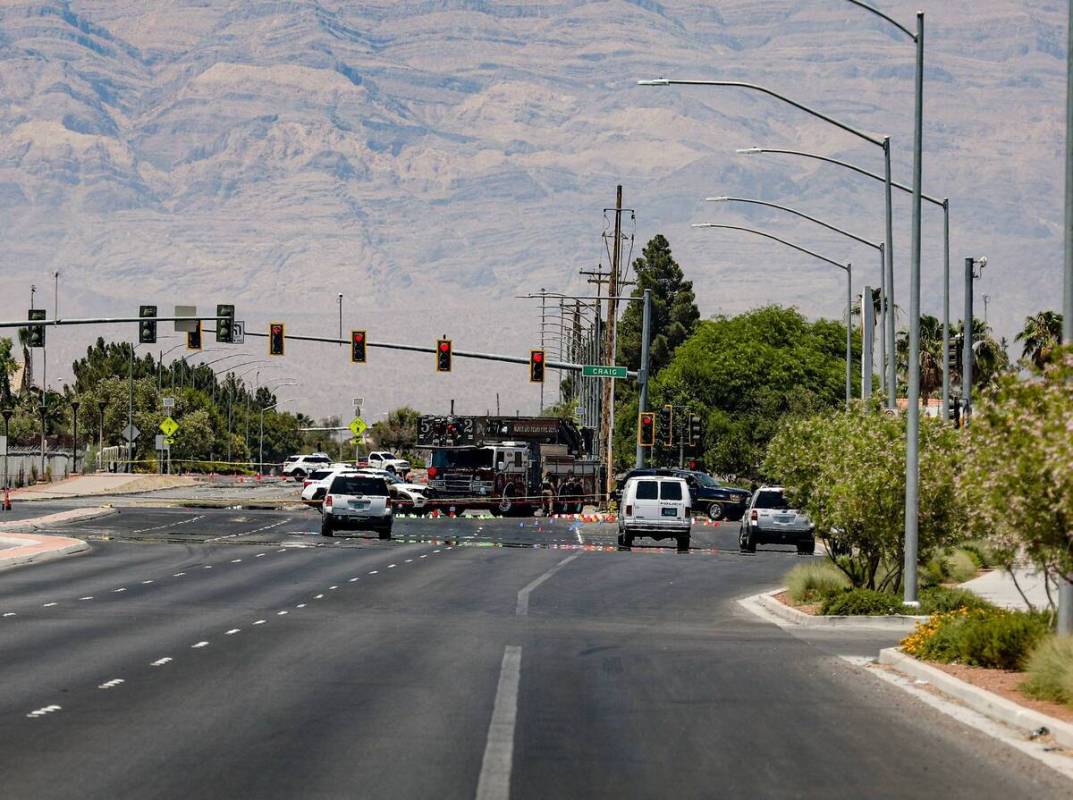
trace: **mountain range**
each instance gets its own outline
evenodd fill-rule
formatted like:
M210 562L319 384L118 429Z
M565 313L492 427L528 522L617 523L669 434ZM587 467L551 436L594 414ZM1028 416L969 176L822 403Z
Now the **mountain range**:
M882 237L882 186L848 172L791 157L735 153L755 145L812 151L881 170L880 150L761 94L730 88L637 87L636 80L660 76L748 81L776 90L863 130L893 136L896 179L910 182L914 48L901 33L843 0L631 0L520 2L481 0L188 0L148 3L131 0L1 0L0 5L0 272L4 279L0 318L21 319L33 298L65 317L135 315L138 305L234 304L252 332L281 319L293 334L336 336L342 295L343 328L367 328L370 340L430 345L444 333L461 349L522 355L540 342L540 303L520 297L541 290L588 296L594 290L577 271L608 265L609 208L619 183L625 188L627 255L662 231L696 289L703 316L733 312L768 303L793 304L812 317L844 314L842 275L820 262L745 234L692 229L693 222L723 222L761 227L840 261L854 261L859 285L879 280L874 252L778 211L704 202L709 195L751 197L789 205L879 242ZM960 317L962 258L989 255L977 302L999 334L1011 337L1027 314L1060 304L1061 287L1066 3L1055 0L946 0L926 4L925 191L952 200L954 319ZM459 360L450 376L434 374L432 356L371 349L369 365L353 367L344 348L295 342L284 359L268 359L263 339L249 339L236 360L256 360L248 380L300 379L302 387L280 391L295 407L321 414L348 414L351 396L365 397L369 419L401 403L443 413L453 397L460 412L535 411L540 399L523 368ZM95 336L134 337L133 325L49 331L50 383L68 378L63 369ZM942 215L925 207L924 311L938 315L942 272ZM906 305L910 216L906 197L895 205L897 302ZM918 4L893 0L874 5L910 26ZM182 343L163 339L157 352Z

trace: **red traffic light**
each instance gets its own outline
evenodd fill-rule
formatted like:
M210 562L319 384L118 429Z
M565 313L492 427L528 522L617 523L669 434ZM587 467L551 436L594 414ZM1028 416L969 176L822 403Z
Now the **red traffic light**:
M356 332L354 335L354 341L358 342L362 342L364 340L364 336L362 332Z
M543 361L543 353L538 352L533 354L533 360L539 363Z
M439 350L442 352L446 352L450 349L450 345L445 341L439 344Z
M642 424L646 426L651 426L653 423L653 418L649 415L643 415L642 418Z

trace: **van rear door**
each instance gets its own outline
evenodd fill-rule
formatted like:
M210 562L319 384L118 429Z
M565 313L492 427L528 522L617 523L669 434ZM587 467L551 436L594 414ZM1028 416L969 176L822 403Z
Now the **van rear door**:
M655 480L642 479L637 481L635 490L633 515L633 519L649 521L659 520L661 516L659 498L659 482Z

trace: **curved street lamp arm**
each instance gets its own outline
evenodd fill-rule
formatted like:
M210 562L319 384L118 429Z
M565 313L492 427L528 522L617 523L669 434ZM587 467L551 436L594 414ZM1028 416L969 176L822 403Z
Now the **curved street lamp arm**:
M851 163L829 157L807 152L780 148L753 147L736 150L741 154L779 154L792 155L816 160L843 167L865 176L881 182L885 180L883 176L869 171ZM934 197L922 194L922 199L939 206L945 206L949 202L948 198L941 200ZM892 181L891 186L911 195L914 189L903 184Z
M780 238L772 234L746 227L730 225L709 223L696 223L691 226L697 228L708 228L734 230L741 231L767 238L832 265L848 272L850 268L845 264L840 263L810 250Z
M768 95L822 120L866 141L880 147L885 147L888 137L881 138L857 129L816 110L765 87L755 84L737 81L691 80L662 79L647 81L638 81L637 85L654 86L677 85L710 86L733 87L756 91Z
M846 0L850 3L881 18L901 31L914 41L917 41L917 35L904 26L896 20L860 0Z
M737 197L710 197L705 200L712 202L738 202L768 207L784 211L819 225L827 229L845 236L867 246L877 250L883 250L883 245L871 241L792 208L771 202Z

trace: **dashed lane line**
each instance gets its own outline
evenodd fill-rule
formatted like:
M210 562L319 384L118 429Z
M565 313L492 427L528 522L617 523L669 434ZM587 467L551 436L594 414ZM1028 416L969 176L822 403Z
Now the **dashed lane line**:
M191 645L191 649L196 649L203 648L209 645L208 641L203 640Z
M109 689L114 688L126 682L121 678L115 678L101 684L96 688L103 689Z
M516 616L525 616L528 614L530 593L538 587L566 565L579 557L578 553L563 560L520 590L517 597Z
M507 646L503 656L498 684L475 796L477 800L509 800L517 710L522 648L518 646Z
M137 534L170 528L188 524L195 522L204 518L204 515L199 515L191 518L147 528L132 531L132 533Z
M237 628L232 628L225 632L225 635L229 636L234 635L240 632L241 629Z
M53 705L46 706L26 714L26 718L38 718L57 711L62 710L62 706L53 704Z
M173 660L171 657L163 657L150 663L150 666L157 667L165 665Z
M291 522L291 518L288 517L280 521L252 530L239 532L222 536L206 539L204 543L210 543L217 542L242 536L247 536L276 528ZM278 552L284 552L282 549Z

